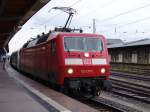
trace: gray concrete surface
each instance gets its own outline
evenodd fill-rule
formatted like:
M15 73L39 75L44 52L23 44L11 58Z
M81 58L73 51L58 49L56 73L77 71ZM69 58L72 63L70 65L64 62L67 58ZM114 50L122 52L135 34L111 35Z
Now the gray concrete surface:
M27 91L26 89L25 89L12 78L8 76L7 72L4 69L3 71L2 63L0 63L0 112L49 112L48 109L47 109L33 98Z

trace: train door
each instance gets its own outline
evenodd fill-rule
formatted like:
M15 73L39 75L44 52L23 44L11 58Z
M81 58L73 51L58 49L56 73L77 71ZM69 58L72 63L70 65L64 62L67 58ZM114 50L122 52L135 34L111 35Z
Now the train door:
M57 59L58 61L57 57L56 46L56 39L54 39L50 41L50 47L49 60L49 78L51 83L57 83L57 68L58 66Z

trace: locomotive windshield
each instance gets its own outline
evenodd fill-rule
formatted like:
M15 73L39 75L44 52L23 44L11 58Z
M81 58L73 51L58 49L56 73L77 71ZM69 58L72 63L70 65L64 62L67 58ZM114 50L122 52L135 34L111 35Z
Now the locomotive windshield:
M64 40L64 47L65 51L77 51L92 52L97 52L102 51L103 47L102 48L102 43L101 39L97 38L92 38L78 37L65 37Z

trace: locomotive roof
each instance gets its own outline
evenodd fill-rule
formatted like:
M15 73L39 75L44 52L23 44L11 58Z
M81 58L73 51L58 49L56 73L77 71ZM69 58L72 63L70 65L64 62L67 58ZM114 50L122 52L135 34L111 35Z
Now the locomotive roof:
M45 34L43 33L40 37L38 34L37 38L32 38L23 45L23 48L26 48L31 47L46 41L56 38L58 35L63 36L86 36L90 37L88 36L94 37L101 36L103 39L104 36L96 34L84 33L70 32L53 32L52 30L52 32Z
M84 35L94 37L100 36L105 37L103 35L95 34L87 33L83 33L69 32L53 32L49 34L48 40L50 40L57 37L58 35L65 36L86 36Z

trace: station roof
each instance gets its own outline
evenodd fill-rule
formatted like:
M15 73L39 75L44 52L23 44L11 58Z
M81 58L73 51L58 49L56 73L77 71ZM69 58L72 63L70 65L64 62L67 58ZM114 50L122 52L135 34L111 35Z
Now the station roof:
M0 3L0 49L1 51L4 47L8 52L8 44L10 40L17 31L19 31L19 30L24 23L29 19L42 7L48 2L51 0L1 0Z
M150 45L150 39L143 39L141 40L135 41L123 43L115 44L108 45L108 48L119 48L126 47L139 46Z
M120 39L107 39L107 45L116 44L122 43L124 42Z

